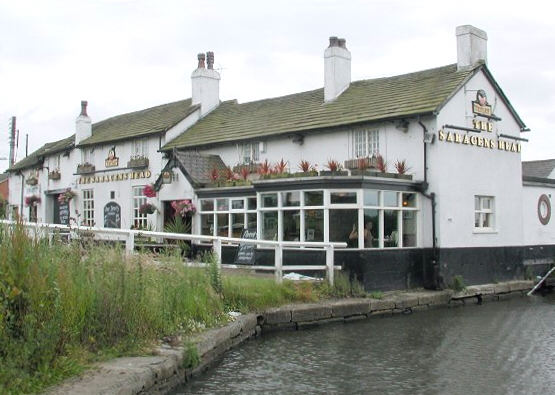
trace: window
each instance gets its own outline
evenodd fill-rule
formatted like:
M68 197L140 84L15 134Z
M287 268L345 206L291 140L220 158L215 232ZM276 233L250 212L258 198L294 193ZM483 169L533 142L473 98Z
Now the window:
M375 155L379 153L379 130L359 130L353 132L353 153L355 157L369 157Z
M229 237L240 238L244 229L257 230L256 197L242 197L240 198L232 198L204 199L200 199L200 210L201 234L204 235Z
M132 154L132 158L143 158L148 156L148 139L146 138L139 138L141 139L137 139L133 140Z
M242 161L244 164L248 164L256 162L259 160L259 143L257 142L252 142L250 143L245 143L241 145L241 153Z
M474 228L477 230L492 230L494 227L494 197L488 196L475 196L474 200L475 202L475 215Z
M94 164L94 150L89 148L88 148L84 147L86 148L81 149L81 163L85 163Z
M133 224L134 228L138 229L142 229L146 228L147 224L147 214L141 214L140 209L141 205L145 204L147 200L146 196L144 196L143 192L144 186L134 186L133 189Z
M83 219L82 224L86 226L95 226L94 217L94 192L91 188L87 190L83 190Z

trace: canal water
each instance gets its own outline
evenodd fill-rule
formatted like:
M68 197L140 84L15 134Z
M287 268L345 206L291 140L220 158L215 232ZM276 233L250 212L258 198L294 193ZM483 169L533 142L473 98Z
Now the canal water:
M375 394L555 394L555 295L548 296L518 297L508 300L454 308L444 308L385 318L374 318L345 324L340 323L321 326L299 331L278 332L265 335L225 354L221 362L210 371L177 389L174 394L284 393Z

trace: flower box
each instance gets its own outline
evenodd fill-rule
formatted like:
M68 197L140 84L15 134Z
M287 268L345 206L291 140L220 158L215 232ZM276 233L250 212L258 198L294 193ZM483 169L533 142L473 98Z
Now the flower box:
M372 170L368 170L355 169L351 170L351 175L356 176L378 176L383 173L379 173L378 171Z
M292 175L295 177L313 177L318 176L318 172L316 170L313 170L309 171L305 171L307 172L301 171L303 172L297 172Z
M79 164L77 167L77 174L83 174L94 173L95 171L95 166L89 163L82 163L84 164Z
M28 180L25 181L27 185L29 185L33 186L38 184L38 178L33 176L30 177L26 179Z
M375 168L377 163L377 161L376 157L367 158L369 157L366 158L358 158L345 160L344 165L344 167L351 170L360 168L360 160L364 160L366 168Z
M240 164L233 167L233 172L240 174L243 168L247 169L249 174L252 173L256 173L260 166L260 164L258 163L252 162L254 163L246 164Z
M60 180L61 176L61 175L60 171L55 170L50 172L48 177L49 177L50 180Z
M320 176L346 176L348 175L348 171L343 170L335 171L326 170L322 170L321 172L320 170Z
M135 157L133 158L132 158L128 161L127 166L129 168L145 168L149 166L149 159L145 157Z

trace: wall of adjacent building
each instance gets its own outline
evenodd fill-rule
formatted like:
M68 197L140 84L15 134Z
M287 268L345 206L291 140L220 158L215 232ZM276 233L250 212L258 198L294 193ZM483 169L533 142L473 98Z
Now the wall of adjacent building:
M555 244L555 185L551 186L544 185L540 186L528 185L523 186L522 212L523 222L523 245L530 245ZM550 201L551 207L551 217L548 223L545 225L540 222L538 214L538 202L541 195L546 195Z

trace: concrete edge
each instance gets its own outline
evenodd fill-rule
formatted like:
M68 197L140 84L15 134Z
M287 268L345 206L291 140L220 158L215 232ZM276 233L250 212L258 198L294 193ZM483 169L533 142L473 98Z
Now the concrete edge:
M533 281L514 281L500 284L489 284L467 287L464 291L456 293L451 290L410 292L388 295L381 299L359 298L325 301L318 303L288 305L267 310L259 314L248 314L240 316L234 321L223 327L209 330L194 336L189 340L197 347L199 363L195 368L184 368L185 347L172 347L165 345L158 347L154 356L119 358L102 363L78 377L72 378L57 386L48 390L47 394L65 394L70 393L91 394L165 394L177 386L204 372L228 350L257 335L275 330L298 329L335 322L350 322L378 316L388 316L399 313L410 313L437 307L452 307L468 303L474 298L477 303L502 299L516 295L522 295L534 285Z

